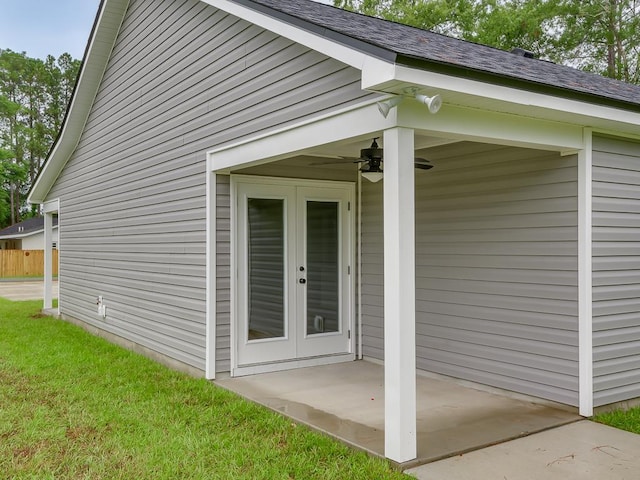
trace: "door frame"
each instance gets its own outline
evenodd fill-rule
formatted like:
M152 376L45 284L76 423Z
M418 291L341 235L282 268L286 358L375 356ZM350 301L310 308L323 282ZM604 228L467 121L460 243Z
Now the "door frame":
M231 216L231 236L230 240L231 248L231 323L230 327L231 367L231 377L313 366L337 363L355 360L355 261L356 228L355 201L355 182L347 182L259 176L232 174L230 178ZM238 340L242 318L240 314L242 306L239 292L242 287L239 283L243 278L239 273L239 257L242 253L237 249L239 213L238 209L239 201L238 184L246 184L312 188L334 188L338 187L348 192L349 206L348 231L342 233L348 237L348 250L345 254L344 265L348 266L349 272L346 277L348 296L343 300L347 305L345 310L347 318L344 319L344 326L351 332L348 341L348 351L340 354L332 354L307 358L285 360L247 365L239 365Z

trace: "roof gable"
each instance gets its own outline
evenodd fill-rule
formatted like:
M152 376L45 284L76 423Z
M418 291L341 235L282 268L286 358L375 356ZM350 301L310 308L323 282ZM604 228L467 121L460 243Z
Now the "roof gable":
M259 9L264 13L281 16L303 28L309 28L338 42L345 42L352 47L385 60L420 68L439 69L449 67L449 73L465 76L480 73L500 79L514 80L557 89L569 95L577 93L592 96L594 101L610 101L627 104L627 108L640 110L640 86L630 84L539 59L527 58L499 49L454 38L417 28L352 12L306 0L233 0L237 3Z

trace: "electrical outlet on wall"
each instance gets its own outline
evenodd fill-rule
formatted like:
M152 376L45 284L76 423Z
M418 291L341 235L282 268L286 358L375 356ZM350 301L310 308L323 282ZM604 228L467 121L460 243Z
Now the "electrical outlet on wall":
M106 306L104 303L104 299L102 295L97 296L98 315L102 317L102 318L106 318Z

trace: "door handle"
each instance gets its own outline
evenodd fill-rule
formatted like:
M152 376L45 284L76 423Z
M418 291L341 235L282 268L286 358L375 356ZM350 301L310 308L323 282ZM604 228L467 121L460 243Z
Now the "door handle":
M302 278L300 278L299 281L300 284L306 284L306 279Z

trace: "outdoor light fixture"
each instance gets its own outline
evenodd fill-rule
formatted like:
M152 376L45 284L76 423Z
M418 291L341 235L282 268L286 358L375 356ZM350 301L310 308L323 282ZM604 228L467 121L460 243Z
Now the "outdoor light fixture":
M430 113L434 114L438 112L442 105L442 100L440 95L435 95L431 97L421 94L415 94L415 99L421 103L425 104L428 108Z
M383 177L383 172L380 165L380 161L371 160L368 164L369 168L367 170L361 169L362 176L369 181L373 183L379 182Z
M404 90L404 95L398 95L384 101L377 102L377 106L380 113L386 119L390 111L390 110L398 106L403 100L405 96L413 97L419 102L427 106L430 113L434 114L438 112L442 105L442 97L438 94L430 97L424 94L418 93L418 89L415 87L411 87Z
M395 96L388 100L377 103L378 109L381 115L386 119L391 109L395 107L402 102L403 98L402 96Z
M364 178L374 183L380 181L383 177L383 172L381 168L381 164L383 157L383 149L379 148L377 142L377 138L374 138L370 147L360 150L360 161L364 162L364 163L360 170Z

